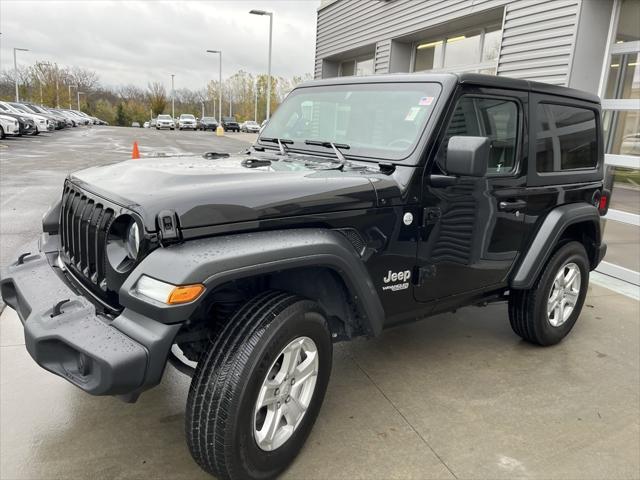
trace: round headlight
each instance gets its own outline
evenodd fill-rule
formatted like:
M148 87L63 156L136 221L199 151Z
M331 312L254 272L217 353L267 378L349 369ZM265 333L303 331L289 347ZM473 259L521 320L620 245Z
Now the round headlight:
M139 252L140 242L140 234L138 225L134 220L128 228L126 236L125 247L127 254L132 260L136 260Z
M127 214L123 214L118 217L112 222L107 236L106 251L108 261L115 270L121 273L125 273L135 266L140 251L141 243L141 233L139 225L133 217Z

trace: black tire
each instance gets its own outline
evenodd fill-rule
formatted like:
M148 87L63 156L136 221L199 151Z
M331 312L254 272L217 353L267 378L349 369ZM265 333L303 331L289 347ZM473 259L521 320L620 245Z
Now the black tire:
M508 309L511 326L514 332L526 341L543 346L558 344L571 330L579 317L587 293L589 277L589 261L585 248L581 243L573 241L562 246L555 252L530 290L514 290L510 292ZM550 322L547 310L547 305L555 277L562 267L572 262L579 267L581 278L579 293L573 311L567 320L559 326L553 326Z
M5 134L4 130L2 126L0 126L0 139L4 139L5 138Z
M327 388L332 362L332 342L326 319L316 303L285 292L267 291L257 296L240 308L225 325L216 332L208 348L201 357L192 380L186 407L186 436L189 449L193 457L203 470L221 479L266 479L275 477L291 463L303 445L317 417ZM319 364L315 388L306 412L291 436L280 447L270 451L261 450L254 437L254 407L263 382L285 346L302 335L311 338L317 347Z

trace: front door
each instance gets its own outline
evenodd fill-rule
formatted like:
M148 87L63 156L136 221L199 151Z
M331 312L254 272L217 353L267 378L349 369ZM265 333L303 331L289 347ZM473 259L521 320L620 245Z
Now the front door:
M521 247L524 234L526 172L524 167L526 147L525 124L528 93L468 87L460 90L446 120L447 128L443 131L428 163L423 181L423 224L418 252L419 277L415 291L417 301L426 302L454 295L494 289L503 286ZM489 137L491 144L489 163L486 175L482 177L447 177L445 161L448 139L456 135Z

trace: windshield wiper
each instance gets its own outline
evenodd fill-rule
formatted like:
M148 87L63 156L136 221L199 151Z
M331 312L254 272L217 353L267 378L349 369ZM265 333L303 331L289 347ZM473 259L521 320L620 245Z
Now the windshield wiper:
M321 146L327 148L332 148L336 156L340 163L340 169L343 168L347 161L340 149L350 149L350 146L346 144L338 144L328 141L305 140L304 144L308 145Z
M281 155L285 155L288 154L288 149L284 146L287 144L291 144L295 143L292 140L288 139L275 138L265 137L259 137L259 141L260 140L267 142L276 143L278 144Z

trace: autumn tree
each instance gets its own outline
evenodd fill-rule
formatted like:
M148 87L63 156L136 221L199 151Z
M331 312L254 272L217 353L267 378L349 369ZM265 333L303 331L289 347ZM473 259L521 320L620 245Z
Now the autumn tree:
M165 86L158 82L154 82L148 84L148 97L151 111L154 116L164 113L167 103L167 98Z

